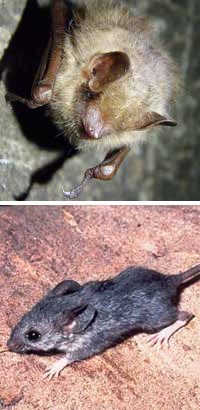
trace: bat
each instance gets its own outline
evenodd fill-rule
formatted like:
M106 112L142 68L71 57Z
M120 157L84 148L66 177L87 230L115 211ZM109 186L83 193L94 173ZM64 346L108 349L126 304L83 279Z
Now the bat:
M65 197L72 199L77 197L89 181L94 178L102 180L111 180L115 174L126 156L135 143L151 138L157 128L164 126L176 126L176 122L169 114L177 92L178 84L178 78L176 65L161 46L156 44L152 37L151 28L146 18L134 16L131 8L127 6L121 1L103 0L80 1L75 4L62 0L52 0L51 5L51 30L48 43L44 52L32 87L30 99L26 99L12 93L8 93L9 100L22 102L32 109L45 105L53 120L73 145L79 149L102 151L106 153L104 160L92 168L87 169L81 184L69 192L63 191Z

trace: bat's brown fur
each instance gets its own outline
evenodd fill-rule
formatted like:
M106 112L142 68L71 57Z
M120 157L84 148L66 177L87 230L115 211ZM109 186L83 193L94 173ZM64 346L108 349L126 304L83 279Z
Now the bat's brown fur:
M131 8L127 7L120 1L98 0L78 2L81 6L81 12L76 7L74 13L75 26L65 37L65 42L61 66L55 82L53 98L50 103L50 110L56 122L73 144L81 148L114 149L125 145L132 146L136 141L151 137L156 131L151 127L137 131L142 127L146 113L155 112L166 118L170 118L170 108L176 92L178 80L176 66L163 48L152 40L152 29L144 18L134 16ZM86 81L85 73L92 58L96 55L118 51L126 53L130 61L130 67L124 75L105 85L94 103L109 130L108 134L100 138L86 139L82 133L82 124L86 97L85 92Z

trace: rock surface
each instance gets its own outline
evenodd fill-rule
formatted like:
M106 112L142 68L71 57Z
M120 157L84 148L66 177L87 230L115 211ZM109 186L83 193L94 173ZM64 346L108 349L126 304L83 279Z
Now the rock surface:
M180 125L175 129L165 130L161 136L132 151L112 182L92 181L79 199L86 200L200 200L199 186L200 172L199 168L200 152L199 135L200 131L199 110L199 66L196 52L199 44L198 18L200 5L198 0L183 0L180 4L167 0L135 0L136 9L138 14L151 16L157 32L161 36L174 57L179 62L183 85L183 96L180 100L177 107L177 118ZM26 199L31 200L63 200L62 189L68 190L80 183L85 169L96 164L100 158L90 153L75 155L68 158L68 149L65 141L57 137L58 131L44 117L42 110L30 112L19 104L11 106L5 102L5 88L3 82L0 82L0 102L1 106L0 127L0 200ZM36 0L0 0L0 57L9 45L10 49L9 56L4 54L3 62L14 68L15 74L9 73L10 79L21 94L25 93L29 94L33 78L33 73L37 70L39 49L47 34L43 18L43 9L38 9ZM40 6L48 4L48 0L39 0ZM24 9L26 17L19 23ZM32 71L32 77L28 78Z
M199 263L200 206L74 206L14 206L0 208L0 239L1 243L0 256L0 298L1 302L0 319L0 350L3 350L12 328L23 314L50 289L57 283L67 277L83 283L89 280L96 280L111 277L127 266L138 264L142 264L167 274L177 273ZM181 295L180 308L193 313L194 317L189 324L172 336L170 349L158 351L154 348L150 349L146 343L148 336L144 334L137 335L100 355L85 361L71 365L62 372L58 380L47 381L42 378L45 367L55 362L55 357L32 356L21 355L10 352L0 354L0 409L13 408L17 410L53 409L62 410L139 410L179 410L199 410L199 391L200 369L199 364L200 346L199 342L200 326L200 292L199 281L184 289Z

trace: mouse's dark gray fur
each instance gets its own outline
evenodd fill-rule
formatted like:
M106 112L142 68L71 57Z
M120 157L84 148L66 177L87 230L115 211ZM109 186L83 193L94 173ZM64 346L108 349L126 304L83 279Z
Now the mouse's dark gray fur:
M142 267L129 267L114 278L108 280L89 282L81 286L76 281L66 280L60 283L29 312L23 316L12 332L8 344L9 349L20 353L25 352L47 352L53 350L67 353L65 357L53 365L47 372L46 376L52 377L59 374L64 367L72 362L82 360L100 353L138 331L150 333L159 332L149 338L151 346L157 343L161 346L163 342L167 342L171 335L190 320L192 315L186 312L179 312L173 301L179 286L188 279L200 272L200 264L181 274L168 276Z

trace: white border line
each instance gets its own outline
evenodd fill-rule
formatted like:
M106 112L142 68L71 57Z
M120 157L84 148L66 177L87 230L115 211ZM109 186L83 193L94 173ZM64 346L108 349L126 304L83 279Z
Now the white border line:
M157 205L166 206L187 205L199 205L200 207L200 201L69 201L65 200L67 201L0 201L0 205L20 205L24 206L29 205L67 205L65 206L72 205L94 205L92 206L99 205L116 205L114 206L123 205Z

